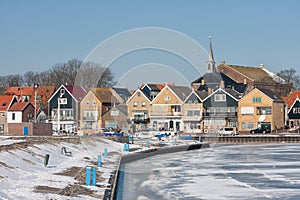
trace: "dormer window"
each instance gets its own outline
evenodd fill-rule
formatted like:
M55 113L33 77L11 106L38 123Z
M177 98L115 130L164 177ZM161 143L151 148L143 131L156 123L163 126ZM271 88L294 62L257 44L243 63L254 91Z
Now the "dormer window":
M3 105L2 106L4 107L8 104L5 102L1 104Z

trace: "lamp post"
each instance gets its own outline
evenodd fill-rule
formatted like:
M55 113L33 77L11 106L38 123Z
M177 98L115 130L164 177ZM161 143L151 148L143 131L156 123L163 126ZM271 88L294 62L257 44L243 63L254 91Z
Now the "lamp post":
M35 109L34 112L35 110L34 115L34 123L38 122L37 121L37 115L36 104L37 90L37 89L39 85L36 83L34 83L34 105Z

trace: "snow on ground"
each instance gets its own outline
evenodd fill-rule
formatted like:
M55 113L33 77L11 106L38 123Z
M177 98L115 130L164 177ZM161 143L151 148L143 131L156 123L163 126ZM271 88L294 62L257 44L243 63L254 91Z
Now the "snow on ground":
M105 140L97 138L82 138L80 144L70 143L67 142L59 143L36 144L27 148L4 151L0 151L0 200L13 199L66 199L66 196L64 196L52 193L35 192L36 187L43 187L58 188L62 189L69 185L73 185L79 182L72 176L61 175L61 173L73 167L81 168L85 171L85 167L97 162L98 155L102 155L102 167L97 170L101 175L102 180L96 182L100 184L106 185L111 173L118 168L116 164L119 158L119 153L123 147L122 144L113 142L109 140ZM105 189L93 186L88 186L87 189L95 190L97 195L104 195ZM18 142L25 142L22 140L5 140L1 137L0 145L7 145ZM72 151L72 156L66 156L60 153L63 146L68 151ZM44 166L44 159L46 154L50 155L49 163L47 167ZM95 199L94 197L88 196L78 196L71 199ZM105 148L107 148L109 155L107 159L104 158L103 153Z

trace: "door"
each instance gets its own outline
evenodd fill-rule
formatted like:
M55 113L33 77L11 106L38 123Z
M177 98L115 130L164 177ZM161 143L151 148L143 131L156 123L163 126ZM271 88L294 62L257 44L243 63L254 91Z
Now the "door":
M28 126L24 126L23 128L23 132L24 136L28 136L29 132L29 127Z

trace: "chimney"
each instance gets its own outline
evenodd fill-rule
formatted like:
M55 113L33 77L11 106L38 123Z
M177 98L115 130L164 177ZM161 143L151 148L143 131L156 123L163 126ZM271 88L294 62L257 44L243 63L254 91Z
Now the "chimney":
M220 82L220 88L224 89L225 85L223 80L221 81Z
M260 64L260 69L263 69L264 68L264 64Z
M203 78L201 81L201 85L204 85L205 84L205 80Z
M221 64L225 64L225 60L223 60L222 59Z
M247 84L247 80L248 79L244 78L244 84Z
M212 92L212 89L210 88L208 88L208 94L209 96Z

